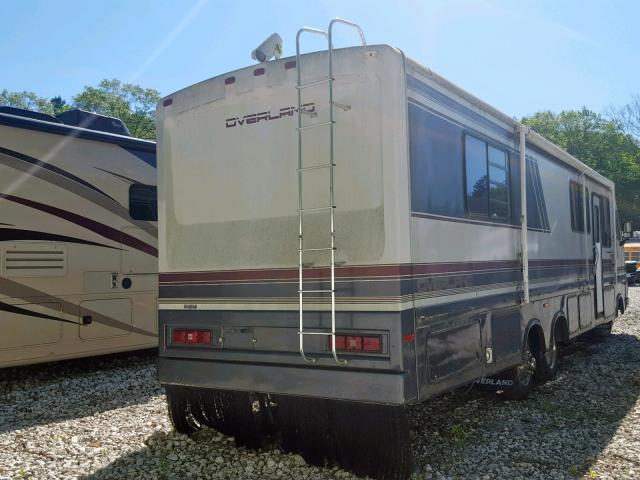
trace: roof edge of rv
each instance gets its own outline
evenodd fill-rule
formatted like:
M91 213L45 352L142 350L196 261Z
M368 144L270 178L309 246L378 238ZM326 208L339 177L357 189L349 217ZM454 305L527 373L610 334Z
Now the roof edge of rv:
M157 103L157 108L162 107L165 100L167 100L176 95L186 91L196 86L219 79L236 75L240 72L247 70L252 70L260 66L281 63L285 64L288 62L296 60L296 54L286 57L276 58L263 62L259 62L248 65L213 76L192 84L163 96ZM388 44L380 43L382 44L371 44L338 48L334 48L333 53L337 52L356 49L383 47L389 48L404 56L403 50ZM317 50L303 53L301 57L309 55L320 54L327 52L327 50Z
M535 146L552 155L561 159L580 172L588 175L602 183L609 186L613 186L613 182L596 171L577 158L536 132L532 129L488 104L479 98L472 94L428 68L423 66L433 80L449 89L461 97L485 111L516 130L525 127L529 130L526 135L529 141Z
M600 182L613 188L614 183L600 174L580 160L528 127L527 138L535 146L549 154L562 160L583 174L587 175ZM442 85L472 104L492 115L506 124L512 126L515 132L525 125L504 113L435 72L428 67L415 60L411 59L429 75L433 81ZM176 91L162 97L157 104L158 109L165 105L164 102L174 96L201 84L233 75L245 70L253 68L258 65L281 63L296 59L295 55L246 66L219 74ZM334 49L334 52L357 49L370 49L382 47L390 48L404 57L403 51L397 47L382 43L372 45L356 46ZM303 56L327 52L326 50L307 52Z
M122 135L98 130L94 130L61 123L56 123L4 113L0 113L0 125L38 131L66 136L71 136L82 139L98 141L115 144L125 147L141 148L155 151L156 142L131 136Z

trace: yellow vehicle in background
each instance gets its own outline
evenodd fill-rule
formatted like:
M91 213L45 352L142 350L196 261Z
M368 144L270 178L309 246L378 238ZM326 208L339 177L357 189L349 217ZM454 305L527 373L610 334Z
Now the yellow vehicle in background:
M632 260L640 262L640 238L635 237L628 240L624 245L624 256L626 261L630 261Z

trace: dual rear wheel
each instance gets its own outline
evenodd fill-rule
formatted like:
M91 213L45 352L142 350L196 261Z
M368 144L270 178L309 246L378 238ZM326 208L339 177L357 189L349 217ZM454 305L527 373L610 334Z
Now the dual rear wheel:
M503 393L506 399L519 400L526 399L537 382L543 382L553 380L557 373L562 351L562 334L561 325L558 321L554 327L551 340L546 352L535 339L534 335L530 331L523 353L523 360L521 364L513 368L506 373L504 378L512 383L508 387L504 389Z

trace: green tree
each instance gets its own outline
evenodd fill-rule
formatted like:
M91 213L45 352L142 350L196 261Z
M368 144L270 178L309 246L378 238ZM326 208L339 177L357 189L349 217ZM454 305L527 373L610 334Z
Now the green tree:
M617 108L616 107L610 108L608 113L610 118L619 125L620 129L633 139L636 144L640 145L640 95L633 95L628 103L621 107Z
M65 100L60 96L57 96L50 99L50 103L53 110L55 114L57 114L68 110L71 109L71 106L67 104Z
M73 98L73 104L77 108L98 113L104 115L116 117L124 121L132 135L139 138L155 139L155 106L160 98L159 91L152 89L146 89L135 84L123 83L116 79L109 80L105 79L96 87L85 86L84 90Z
M38 96L34 92L26 91L9 91L6 89L0 90L0 105L8 106L42 112L42 113L53 114L54 110L49 100Z
M621 221L632 221L634 228L640 229L640 148L637 142L621 127L621 123L591 111L584 107L579 111L563 111L558 114L548 111L539 112L529 117L522 118L522 122L549 140L562 148L592 168L616 183L616 195Z

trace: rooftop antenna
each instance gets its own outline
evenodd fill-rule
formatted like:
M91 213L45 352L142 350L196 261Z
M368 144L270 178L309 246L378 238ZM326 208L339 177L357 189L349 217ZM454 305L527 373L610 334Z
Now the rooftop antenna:
M256 60L259 62L264 62L274 58L279 59L282 55L283 50L282 47L282 40L278 33L274 33L261 43L251 54L252 59Z

